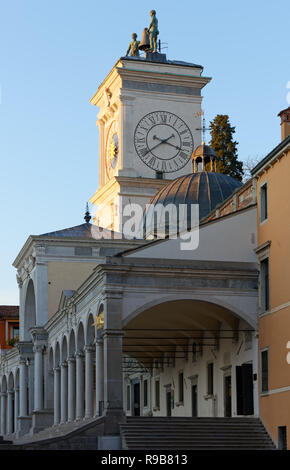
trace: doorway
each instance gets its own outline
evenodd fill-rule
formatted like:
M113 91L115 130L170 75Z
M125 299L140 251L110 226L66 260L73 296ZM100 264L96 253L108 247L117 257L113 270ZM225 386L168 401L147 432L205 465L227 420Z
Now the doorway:
M192 410L192 417L197 417L198 414L197 409L198 409L197 404L197 384L192 384L191 387L191 392Z
M237 415L254 415L253 392L253 370L252 363L245 363L240 366L236 366L236 379L237 401Z
M171 389L167 389L169 390L166 390L166 414L167 416L171 416L172 402L172 396Z
M224 413L225 417L231 417L232 415L232 388L231 375L228 375L224 377Z
M140 381L133 383L133 416L140 416Z

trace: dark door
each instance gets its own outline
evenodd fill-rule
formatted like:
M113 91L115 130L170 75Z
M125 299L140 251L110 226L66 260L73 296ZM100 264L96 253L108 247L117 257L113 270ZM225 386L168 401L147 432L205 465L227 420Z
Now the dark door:
M166 402L167 416L171 416L171 403L172 399L171 392L170 390L168 391L166 391Z
M133 388L133 415L136 416L140 416L140 383L138 382L139 383L134 383Z
M224 377L224 396L225 416L227 417L231 417L232 415L232 402L231 395L232 397L231 390L232 392L231 380L231 376L228 376Z
M192 385L191 389L192 399L192 417L197 417L197 385Z
M251 415L254 413L253 400L253 373L252 364L250 363L246 363L242 365L243 388L243 398L244 396L243 405L243 414L246 415Z
M251 363L246 363L236 367L236 378L237 400L237 415L250 415L254 413L253 400L253 371Z

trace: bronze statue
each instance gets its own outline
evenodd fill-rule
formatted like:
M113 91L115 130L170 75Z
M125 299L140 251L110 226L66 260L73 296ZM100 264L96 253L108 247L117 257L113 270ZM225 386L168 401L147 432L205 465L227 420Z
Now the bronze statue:
M151 10L150 12L151 20L148 30L150 41L150 52L156 53L157 51L157 37L159 33L158 28L158 20L156 16L156 12L155 10Z
M138 34L134 33L132 35L132 40L129 44L126 54L127 57L129 53L130 50L130 55L132 56L139 57L139 48L138 48L140 41L137 41L137 35Z

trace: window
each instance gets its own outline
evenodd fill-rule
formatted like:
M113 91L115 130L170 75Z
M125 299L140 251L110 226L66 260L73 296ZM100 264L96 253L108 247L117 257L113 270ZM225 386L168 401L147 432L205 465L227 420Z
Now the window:
M281 450L287 450L287 427L285 426L279 426L278 429L278 449Z
M144 380L143 387L143 406L146 407L148 406L148 380L146 380L148 379Z
M12 328L11 337L14 339L19 337L19 326L15 326Z
M184 399L184 375L182 371L180 371L178 376L179 390L179 403L183 403Z
M260 222L262 222L267 219L268 215L268 211L267 194L267 183L265 183L261 186L260 187Z
M268 350L265 350L261 351L261 392L267 392L268 390Z
M270 259L266 258L261 261L261 271L260 275L261 283L261 304L262 312L268 311L270 307L269 302L269 260Z
M163 172L159 171L156 171L156 179L163 179Z
M131 395L130 391L131 391L130 385L127 385L127 411L130 411L131 407L131 398L130 394Z
M156 408L160 408L160 383L159 379L155 381L155 406Z
M207 368L207 394L209 395L213 395L213 363L208 363Z

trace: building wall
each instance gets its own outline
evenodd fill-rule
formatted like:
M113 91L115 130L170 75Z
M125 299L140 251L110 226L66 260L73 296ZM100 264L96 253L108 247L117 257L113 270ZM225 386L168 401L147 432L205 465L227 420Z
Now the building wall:
M86 262L60 262L55 261L51 262L48 262L48 316L49 318L57 311L62 291L63 290L76 290L90 275L96 265L95 261L84 263Z
M172 259L190 259L197 260L257 262L257 258L253 248L256 246L257 235L256 218L256 206L250 208L241 212L236 212L223 219L219 218L206 225L202 225L199 230L198 244L195 250L189 249L189 240L184 240L184 246L187 245L187 249L182 249L180 237L152 244L145 248L128 254L129 257Z
M246 341L244 333L240 333L238 341L234 342L230 339L220 340L219 348L217 349L212 345L213 341L204 341L212 346L204 345L202 354L194 362L192 354L192 340L188 346L189 352L185 360L184 352L180 347L177 351L175 361L168 366L165 358L162 369L156 369L152 377L147 374L133 374L124 381L124 408L128 416L132 415L132 404L133 382L140 381L141 415L166 416L166 389L170 385L174 395L174 406L171 411L173 416L192 416L191 384L197 384L197 397L198 417L225 417L224 392L224 377L230 375L232 387L232 416L238 416L236 398L236 367L246 363L252 363L255 369L253 358L256 353L256 339L253 332L250 341ZM213 390L214 399L207 396L207 365L211 361L214 365L214 383ZM182 404L178 404L179 398L178 373L182 370L184 377L183 387L184 391L184 400ZM160 380L160 409L156 409L155 402L155 379ZM143 407L143 383L146 378L148 382L148 407ZM127 410L127 384L131 389L131 409ZM254 399L255 414L258 415L257 403ZM245 329L248 325L242 323L240 327Z
M278 426L287 426L288 444L290 450L290 365L286 362L287 351L286 346L290 338L290 298L289 289L290 267L289 261L290 253L290 225L289 221L290 205L290 188L289 183L290 161L290 152L283 157L258 178L257 184L258 204L258 246L270 241L269 254L270 301L270 311L261 314L259 321L259 350L269 348L269 392L260 395L260 413L263 421L276 443L278 443ZM268 217L266 221L260 223L260 191L261 185L267 182L268 204Z

